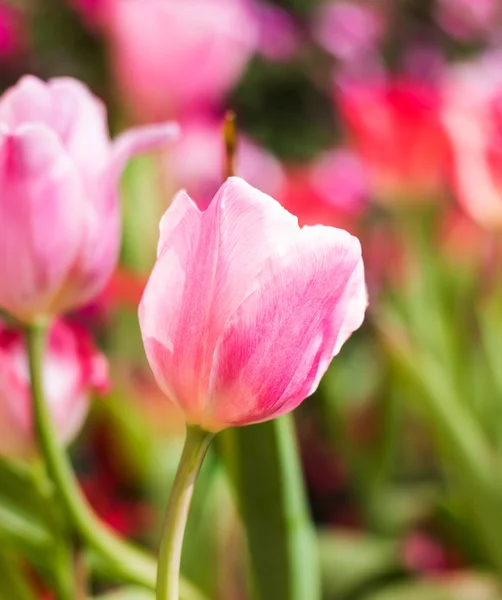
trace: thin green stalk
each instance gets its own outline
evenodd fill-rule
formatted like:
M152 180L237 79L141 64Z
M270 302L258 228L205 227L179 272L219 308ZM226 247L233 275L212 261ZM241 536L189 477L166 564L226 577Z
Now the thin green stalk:
M166 511L159 555L156 595L157 600L179 600L179 577L183 539L190 505L197 477L208 448L214 435L196 427L187 426L187 432L183 450Z
M80 491L78 483L65 453L59 445L44 397L42 374L43 355L45 347L46 324L39 323L28 326L26 332L34 416L38 441L48 473L54 484L58 495L75 531L86 544L113 566L114 572L125 581L154 589L156 576L156 562L151 556L129 544L117 535L98 519ZM182 595L185 600L201 600L201 596L196 589L187 582L183 582Z
M286 416L263 424L232 429L220 434L223 444L222 451L233 480L241 514L247 536L254 587L254 597L260 600L317 600L321 597L320 572L315 532L309 514L292 417Z

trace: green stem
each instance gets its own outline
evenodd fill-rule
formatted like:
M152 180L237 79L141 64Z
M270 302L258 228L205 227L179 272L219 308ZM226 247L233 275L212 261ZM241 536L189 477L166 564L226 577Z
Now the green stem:
M187 426L187 432L183 450L166 511L159 556L157 579L157 600L179 600L179 577L183 539L190 505L196 480L209 445L214 435L196 427Z
M54 484L63 506L75 530L86 544L113 566L114 572L126 581L153 589L155 588L156 564L152 557L124 541L105 525L96 516L80 491L78 483L65 453L58 444L47 406L44 399L42 366L45 344L46 324L39 323L30 325L26 331L33 406L37 437L48 473ZM182 590L185 600L201 600L200 594L187 582L183 582Z

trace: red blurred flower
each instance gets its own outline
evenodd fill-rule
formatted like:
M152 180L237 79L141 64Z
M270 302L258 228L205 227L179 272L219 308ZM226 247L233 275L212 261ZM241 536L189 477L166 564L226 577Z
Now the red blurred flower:
M429 198L441 191L446 164L446 143L440 120L441 97L438 88L432 84L408 78L402 78L389 81L364 82L345 79L336 87L336 96L350 136L368 167L371 183L376 197L382 202L419 201Z

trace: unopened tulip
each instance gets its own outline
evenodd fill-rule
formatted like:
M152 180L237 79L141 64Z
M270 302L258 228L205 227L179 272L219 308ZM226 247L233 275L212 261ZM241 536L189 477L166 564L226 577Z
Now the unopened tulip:
M86 331L77 326L56 321L51 328L47 338L47 344L43 366L43 380L45 396L59 440L64 443L71 441L81 428L88 410L91 390L104 391L108 385L107 359L95 349L91 340ZM0 456L25 459L36 456L36 439L32 411L27 351L23 333L0 323Z
M499 54L487 56L473 64L463 65L455 70L446 86L443 120L450 141L452 153L452 177L456 195L465 212L477 223L487 229L502 229L502 148L501 144L502 122L502 78L500 67L502 56Z
M158 384L170 400L183 409L188 423L215 432L231 426L262 422L290 412L316 389L331 360L354 330L362 324L367 301L360 242L343 230L320 226L299 228L297 220L273 199L238 178L230 178L220 189L205 211L201 211L185 192L179 192L162 219L157 261L145 290L139 309L140 325L147 356Z
M446 144L440 121L441 94L432 83L401 79L392 81L358 82L344 81L337 88L338 100L350 137L368 168L371 185L376 197L384 203L427 200L441 191L446 167Z
M146 7L144 0L103 0L106 7L104 15L104 29L109 41L112 65L120 88L131 112L138 121L157 120L218 104L242 73L257 44L257 29L255 20L246 0L148 0Z
M124 133L111 143L108 133L104 106L84 85L70 78L53 79L46 84L33 76L27 76L0 97L0 308L24 322L54 315L83 305L101 291L115 268L120 242L120 216L118 198L118 184L122 168L131 154L160 145L176 135L176 127L172 124L146 127Z

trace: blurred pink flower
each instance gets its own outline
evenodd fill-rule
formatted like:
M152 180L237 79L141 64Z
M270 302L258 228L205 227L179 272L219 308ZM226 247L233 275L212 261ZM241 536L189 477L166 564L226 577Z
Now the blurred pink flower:
M293 19L287 11L266 2L257 2L251 5L258 27L258 49L262 55L272 61L283 61L290 60L298 50L300 46L300 33Z
M180 189L185 189L201 208L207 206L221 185L224 167L224 147L222 133L222 122L213 119L202 118L181 123L182 134L177 142L167 148L163 154L164 162L163 174L167 189L171 195ZM236 166L236 172L252 185L271 195L275 195L283 181L283 170L278 160L243 135L239 135Z
M27 31L20 11L14 7L11 3L4 0L0 0L0 63L4 60L8 60L19 54L25 49L27 42Z
M314 163L301 167L289 167L283 184L277 197L282 205L290 212L298 217L300 225L331 225L353 231L358 218L366 207L370 192L367 175L362 161L352 152L346 149L339 148L321 155Z
M346 80L337 85L336 94L349 135L368 169L372 189L378 199L384 202L405 201L419 201L427 199L441 191L447 162L446 143L440 121L441 93L435 85L411 79L398 79L390 81L359 82Z
M417 531L411 533L403 542L401 550L403 564L408 570L423 573L432 573L444 571L448 566L448 558L446 552L437 541L427 534L422 532Z
M311 174L314 187L327 205L347 215L359 215L367 205L370 190L367 171L363 162L357 154L347 149L339 148L326 153L318 158L312 167Z
M314 391L332 359L353 331L362 324L367 301L360 242L343 230L320 226L299 228L297 220L274 200L238 178L230 178L220 189L206 210L201 212L186 193L180 191L162 219L158 258L140 304L139 317L146 353L157 382L168 398L183 409L188 422L214 432L230 426L266 421L289 412Z
M500 67L502 60L502 54L490 54L475 62L459 66L453 70L449 79L445 85L445 103L443 113L443 121L451 144L452 162L452 180L458 200L469 216L480 225L488 229L502 229L502 71Z
M363 59L370 54L377 52L376 48L381 41L385 31L385 23L382 15L369 4L340 0L335 0L320 5L315 15L313 26L313 33L318 42L331 54L339 60L348 61Z
M108 133L104 105L82 84L70 78L54 79L46 83L27 75L0 98L0 221L3 230L0 239L0 307L22 321L30 321L40 316L54 315L83 305L101 291L115 268L120 240L120 218L117 194L120 173L127 160L133 153L149 149L173 138L178 130L174 124L152 126L124 133L111 144Z
M499 0L437 0L435 4L435 14L438 24L451 36L462 41L472 41L478 39L490 38L492 33L502 25L502 5Z
M110 41L113 66L123 98L134 117L140 121L150 121L183 114L218 104L241 75L257 43L256 24L247 0L149 0L147 9L144 0L106 0L105 29Z
M63 443L68 443L79 431L87 414L91 389L103 392L108 388L108 365L105 357L94 348L93 343L86 331L76 326L59 321L54 323L49 332L43 370L45 395L59 439ZM27 459L36 456L36 445L31 407L30 381L24 334L18 330L10 328L0 322L0 456Z

